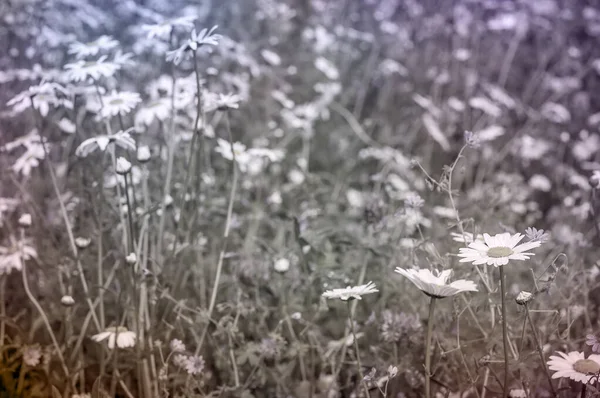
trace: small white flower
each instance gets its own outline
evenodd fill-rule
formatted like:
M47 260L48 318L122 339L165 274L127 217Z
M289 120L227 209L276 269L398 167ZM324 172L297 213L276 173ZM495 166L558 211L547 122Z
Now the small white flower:
M388 374L390 378L394 378L398 373L398 368L395 366L389 365L389 366L387 370Z
M241 99L239 95L235 94L225 94L205 93L203 96L203 107L205 112L212 112L216 110L225 111L229 109L238 109Z
M476 241L469 244L468 248L461 248L458 256L463 257L459 262L471 262L475 265L485 264L489 265L500 266L508 264L509 260L526 260L534 254L526 251L540 246L541 242L537 241L533 241L517 245L525 236L519 233L512 235L509 233L503 233L492 236L486 233L483 234L484 242L480 241Z
M132 252L133 253L128 254L125 259L128 264L133 265L137 262L137 256L136 254Z
M186 346L185 345L181 340L177 339L173 339L170 343L170 347L173 352L183 352L186 350Z
M18 221L19 225L23 227L28 227L32 225L32 218L31 214L27 213L21 215Z
M132 165L131 164L128 160L123 157L118 157L116 160L116 165L115 169L117 174L124 175L130 172L131 170Z
M326 298L333 299L340 299L344 301L347 301L351 299L362 299L362 295L364 295L378 292L373 283L369 281L369 283L362 285L351 287L328 290L321 295Z
M281 259L277 259L274 263L274 270L280 273L284 273L288 271L290 267L290 262L288 259L284 258L279 258Z
M109 327L105 329L105 331L92 336L92 339L97 342L99 342L108 339L108 349L114 349L116 344L117 348L125 348L134 346L136 341L136 334L124 327L120 326L118 327Z
M150 148L147 146L140 146L137 151L137 159L141 164L150 160L151 156Z
M40 362L42 355L42 351L39 345L36 345L24 347L22 355L23 361L27 366L32 367L37 366Z
M197 375L201 373L204 369L205 365L205 361L204 361L202 356L188 356L184 362L184 366L183 366L189 375Z
M108 51L114 49L120 44L110 36L103 35L99 37L99 38L92 42L87 43L75 42L70 44L69 48L68 53L72 55L79 59L85 58L89 56L95 56L102 52Z
M295 320L300 320L302 318L302 314L299 312L295 312L291 314L290 317Z
M91 239L82 237L79 237L75 238L75 244L79 249L83 249L87 248L90 244L91 243Z
M98 80L102 77L110 77L122 67L118 64L113 62L106 62L106 56L102 56L97 61L88 61L80 60L74 63L66 64L64 67L67 71L66 75L69 80L75 82L81 82L90 78L94 80Z
M568 353L558 352L559 356L550 356L550 360L548 362L549 369L556 372L552 376L553 379L562 378L568 378L572 380L586 384L595 379L600 372L600 355L594 354L591 355L586 359L583 352L572 351Z
M429 269L410 269L408 270L398 267L394 271L406 277L418 288L426 294L432 297L438 298L442 298L455 295L462 292L471 291L477 291L477 287L473 281L463 280L458 280L448 284L447 282L452 270L445 270L441 272L437 272L437 276L432 273Z
M290 181L293 185L299 185L303 183L305 179L305 174L301 171L295 168L289 171L287 176Z
M78 157L86 157L91 153L98 149L105 151L110 144L120 147L127 150L136 150L135 142L130 135L129 131L120 131L111 135L103 135L87 139L78 146L75 153Z
M195 29L192 30L189 46L194 50L198 48L203 45L207 45L218 46L219 40L223 37L219 34L215 34L214 31L219 27L216 25L209 30L206 28L202 29L197 35Z
M67 307L69 307L75 304L75 301L73 297L69 295L66 295L61 298L61 304Z

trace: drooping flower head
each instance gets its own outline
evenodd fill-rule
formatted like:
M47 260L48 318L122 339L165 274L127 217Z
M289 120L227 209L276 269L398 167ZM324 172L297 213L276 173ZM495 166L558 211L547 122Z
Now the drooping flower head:
M455 295L462 292L469 291L477 291L477 287L473 281L463 280L458 280L448 284L448 280L451 274L452 270L445 270L434 275L429 269L405 269L398 267L394 271L406 277L417 287L426 294L432 297L438 298L442 298Z
M467 248L461 248L458 256L463 258L459 262L471 262L475 265L485 264L489 265L493 265L497 267L508 264L509 260L526 260L534 254L526 251L540 246L541 242L539 240L518 244L525 236L519 233L512 235L509 233L502 233L491 236L487 233L483 235L483 242L479 240L470 243Z

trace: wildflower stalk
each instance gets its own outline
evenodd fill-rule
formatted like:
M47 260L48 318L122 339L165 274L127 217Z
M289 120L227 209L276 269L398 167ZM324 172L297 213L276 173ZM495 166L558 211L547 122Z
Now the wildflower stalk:
M504 374L503 397L508 398L509 374L509 369L508 362L509 358L508 349L508 338L507 331L506 312L505 287L504 266L499 266L500 276L501 298L502 324L503 341L504 361Z
M350 322L350 328L355 348L357 364L358 372L360 380L365 392L365 397L369 397L369 391L365 381L363 372L362 371L362 367L360 359L359 347L358 342L355 331L354 322L354 318L353 313L350 302L352 300L348 300L347 303L348 311Z
M239 168L237 162L233 145L233 140L229 126L228 118L226 115L227 126L233 159L233 176L232 185L229 197L225 227L223 235L223 244L221 252L220 251L211 297L207 314L207 319L209 320L203 331L196 349L195 355L199 355L203 343L210 325L210 319L216 303L216 299L222 271L224 259L230 231L233 209L233 205L235 197L239 174Z
M0 279L0 347L4 345L6 325L5 323L6 313L5 291L6 289L6 276L1 274Z
M69 376L69 372L64 359L61 348L51 327L49 319L38 301L32 293L29 286L26 270L25 256L23 252L24 238L25 231L21 228L21 241L20 245L22 269L22 278L25 292L29 299L36 308L40 315L49 334L59 359L61 366L66 378L73 382Z
M525 307L526 319L528 321L532 331L537 352L540 357L541 362L544 372L548 379L548 382L554 397L557 397L557 394L554 388L551 377L547 368L546 362L544 356L542 347L537 334L536 329L534 325L529 312L528 303L525 303L524 306Z
M40 141L44 154L54 191L59 203L62 217L65 225L70 244L71 249L76 259L76 264L88 306L93 320L98 331L101 330L99 321L93 304L90 297L88 286L79 257L72 228L67 213L66 208L59 189L54 169L51 163L49 154L45 144L44 138L42 135L42 130L40 125ZM32 109L36 109L33 102L33 98L30 98ZM40 115L35 111L38 120L40 119ZM41 121L39 123L41 126Z
M436 297L431 297L430 302L429 308L428 323L426 339L425 368L425 398L430 398L431 396L431 344L432 335L433 327L433 316L435 308L436 301Z

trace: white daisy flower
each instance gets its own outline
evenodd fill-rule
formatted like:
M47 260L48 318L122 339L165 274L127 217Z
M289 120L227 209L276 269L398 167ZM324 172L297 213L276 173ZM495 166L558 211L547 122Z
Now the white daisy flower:
M362 299L362 295L374 293L378 292L373 283L369 281L369 283L362 285L351 287L329 290L323 293L322 296L331 299L340 299L344 301L347 301L351 299Z
M190 40L189 45L192 50L196 50L198 48L203 45L208 45L217 46L220 39L221 39L222 35L213 33L219 27L216 25L209 30L206 28L202 29L198 34L195 29L192 31Z
M118 327L109 327L105 329L105 331L95 335L91 337L94 341L99 342L108 339L108 349L114 349L115 345L119 348L125 348L134 346L136 341L136 334L124 327L120 326Z
M207 93L203 95L203 107L205 112L212 112L218 110L225 111L229 109L238 109L241 99L239 95L235 94L224 94Z
M66 75L69 80L75 82L81 82L90 78L94 80L98 80L102 77L110 77L122 67L118 64L113 62L106 62L106 56L102 56L97 61L88 61L80 60L74 63L66 64L64 67L67 71Z
M63 97L69 94L67 90L59 84L48 82L43 82L39 84L31 86L26 90L18 94L8 101L7 105L13 108L14 112L19 113L31 107L33 101L33 107L39 111L42 116L47 117L51 107L63 106L69 109L73 109L73 102Z
M458 280L448 284L447 282L452 270L445 270L441 272L437 272L437 276L432 273L429 269L410 269L408 270L398 267L394 271L406 277L416 286L427 295L437 298L442 298L452 296L465 291L477 291L477 287L473 281L463 280Z
M475 265L485 264L497 266L496 267L508 264L509 260L526 260L534 254L526 251L541 246L541 241L533 241L517 245L525 236L519 233L512 235L509 233L503 233L492 236L486 233L483 235L484 241L477 240L469 244L468 248L461 248L458 256L463 257L459 262L471 262Z
M135 150L135 142L129 133L130 129L126 131L120 131L114 134L108 135L102 135L84 140L76 149L75 154L79 157L86 157L91 153L99 149L104 152L110 144L120 147L127 150Z
M600 355L594 354L590 355L586 360L584 353L575 351L568 353L558 352L559 356L550 356L550 360L547 362L549 369L557 372L552 375L552 379L562 378L566 378L586 384L596 377L600 372Z
M192 16L184 16L171 19L163 20L165 21L155 24L146 24L141 27L142 31L147 32L147 38L152 38L156 37L164 40L168 39L173 29L177 28L181 28L192 29L194 26L194 20L198 17Z
M87 43L76 42L72 43L69 47L68 53L75 56L78 59L82 59L91 56L96 56L101 52L105 52L113 49L119 45L119 41L114 40L111 36L103 35L94 41Z
M131 112L141 101L140 94L133 92L123 91L119 92L113 91L112 93L105 96L103 96L102 105L99 110L102 117L107 118L119 115L125 115Z
M181 62L185 54L189 50L194 51L204 45L211 45L216 46L221 38L222 36L218 34L212 34L217 27L216 25L209 30L203 29L197 34L195 29L192 31L190 39L178 48L174 50L167 52L166 60L173 62L176 66Z

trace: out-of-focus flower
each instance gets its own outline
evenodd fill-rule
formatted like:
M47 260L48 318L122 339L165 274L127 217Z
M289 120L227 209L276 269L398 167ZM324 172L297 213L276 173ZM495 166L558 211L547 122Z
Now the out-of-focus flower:
M124 175L130 172L132 167L131 163L126 159L123 157L119 157L116 159L116 163L115 170L117 174Z
M370 294L378 292L373 283L369 281L369 283L352 287L342 288L325 291L322 295L323 297L331 299L339 299L345 301L353 299L361 300L363 295Z
M185 352L186 348L185 345L181 340L177 339L173 339L170 343L170 349L174 352Z
M65 65L66 75L69 80L75 82L82 82L90 78L95 81L103 77L111 77L122 67L118 64L113 62L106 61L107 56L103 56L95 61L88 61L80 60L76 62Z
M32 259L37 259L38 255L36 250L32 245L29 239L20 240L7 247L0 246L0 275L11 273L12 270L21 271L23 266L23 262Z
M278 258L274 263L274 270L280 273L284 273L288 271L290 267L290 261L286 258Z
M137 256L134 252L130 253L125 257L126 262L130 265L132 265L136 264L137 260Z
M37 366L40 362L42 355L42 351L40 346L38 344L30 346L24 346L22 356L23 361L27 366L32 367Z
M50 82L41 82L40 84L31 86L26 90L18 94L8 101L7 105L13 108L15 112L19 113L31 107L33 102L33 107L44 117L48 116L51 107L57 107L62 106L68 109L73 109L73 102L65 97L68 95L67 89L58 83Z
M119 92L114 91L110 94L103 96L100 107L98 110L102 118L107 118L119 115L125 115L131 112L141 101L139 93L123 91Z
M150 160L151 156L150 148L147 146L140 146L137 151L137 158L138 162L143 163L144 163Z
M197 34L195 28L191 33L191 38L177 49L167 52L166 61L170 61L177 65L182 61L185 54L190 50L195 51L203 45L208 45L217 46L222 36L218 34L214 34L214 32L217 28L217 26L213 26L210 30L203 29Z
M129 331L127 328L120 326L116 327L109 327L105 329L105 331L92 336L92 339L97 342L108 340L108 349L114 349L116 345L116 347L121 348L134 347L136 340L136 336L135 332Z
M528 227L525 231L526 237L531 241L538 241L542 243L543 243L549 240L550 236L546 231L542 229L538 229L534 227Z
M69 45L69 54L74 55L76 58L81 59L91 56L95 56L102 52L110 51L118 46L119 42L115 40L110 36L103 35L94 41L87 43L75 42Z
M90 244L91 243L91 239L82 237L79 237L75 238L75 244L79 249L83 249L87 248Z
M146 32L148 38L154 38L156 37L164 40L168 39L172 31L177 28L192 29L194 26L194 21L198 18L195 16L184 16L170 19L166 19L160 23L154 24L146 24L141 27L142 31Z
M586 345L590 346L593 353L600 353L600 342L596 335L590 334L589 333L586 337Z
M67 307L73 306L75 303L75 301L72 296L68 295L66 295L61 298L61 304Z
M32 224L32 218L31 214L27 213L23 214L22 214L18 220L18 224L22 227L30 227Z
M150 126L154 120L165 121L170 117L171 111L171 107L170 100L166 98L159 98L149 102L137 110L135 117L135 126Z
M128 131L120 131L111 135L102 135L87 139L78 146L75 153L78 157L86 157L91 153L97 150L105 151L110 144L120 147L127 150L135 150L135 142Z
M467 232L465 230L464 235L461 233L450 232L452 233L450 234L453 238L453 240L459 242L468 244L473 242L475 240L484 241L483 235L479 234L478 234L474 237L473 233Z

